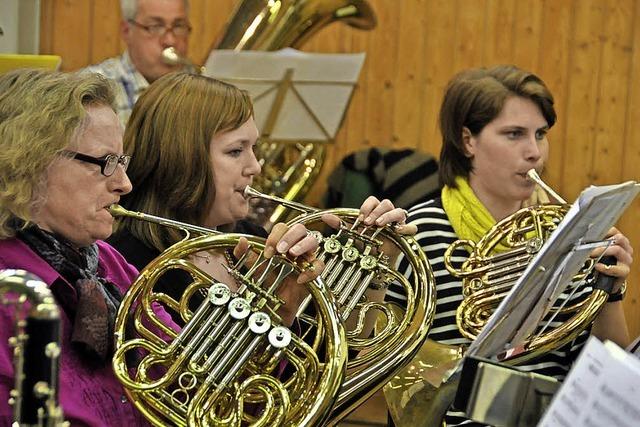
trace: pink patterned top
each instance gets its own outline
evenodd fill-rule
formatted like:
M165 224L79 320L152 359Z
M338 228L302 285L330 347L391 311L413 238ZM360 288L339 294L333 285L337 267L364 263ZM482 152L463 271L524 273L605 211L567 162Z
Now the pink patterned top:
M65 313L61 310L62 336L62 347L59 384L59 398L66 419L74 426L145 426L150 425L127 399L119 382L115 377L110 364L99 368L88 366L70 346L70 332L72 323ZM36 275L51 287L57 287L56 292L68 293L70 299L75 297L75 291L71 285L24 243L15 239L0 240L0 269L17 268L26 270ZM13 315L8 307L0 305L0 425L10 425L13 409L8 405L9 393L14 385L14 375L12 351L7 342L13 331ZM137 270L132 266L113 248L104 242L98 241L99 253L99 275L117 285L123 295L138 274Z

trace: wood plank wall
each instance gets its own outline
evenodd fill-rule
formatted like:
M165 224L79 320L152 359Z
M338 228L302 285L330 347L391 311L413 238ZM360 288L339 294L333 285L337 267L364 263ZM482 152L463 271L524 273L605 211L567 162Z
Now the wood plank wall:
M545 180L571 201L589 184L605 184L640 178L640 61L640 32L634 24L640 22L640 0L376 0L369 0L378 17L378 28L364 33L338 23L326 28L306 46L305 50L316 52L367 52L367 58L359 83L337 142L329 151L323 174L309 196L310 202L317 201L325 189L324 178L339 160L350 152L372 146L413 147L437 154L441 145L436 120L444 86L454 73L469 67L509 63L534 71L546 81L556 98L559 121L550 133L551 153ZM41 52L62 55L64 70L72 70L117 54L124 48L118 35L119 12L117 0L42 0ZM191 0L191 18L194 28L189 56L200 62L206 59L210 47L232 13L236 0ZM640 317L638 310L640 294L640 260L633 267L628 295L624 303L632 334L640 335ZM625 214L619 226L640 249L640 199Z

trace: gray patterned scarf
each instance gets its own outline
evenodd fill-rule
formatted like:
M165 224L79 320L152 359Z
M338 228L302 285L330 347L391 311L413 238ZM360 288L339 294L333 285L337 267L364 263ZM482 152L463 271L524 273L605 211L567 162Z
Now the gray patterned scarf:
M100 363L106 362L112 355L115 318L122 296L116 285L98 275L98 248L96 244L78 249L65 239L34 226L17 231L17 236L58 272L65 279L72 285L77 294L77 300L65 294L52 289L57 301L63 308L73 323L73 329L71 333L71 341L77 350L91 361L97 358Z

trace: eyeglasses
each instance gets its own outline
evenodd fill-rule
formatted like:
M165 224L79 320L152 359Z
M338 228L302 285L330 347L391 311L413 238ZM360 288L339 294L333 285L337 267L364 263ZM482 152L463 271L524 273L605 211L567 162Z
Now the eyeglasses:
M124 155L108 154L100 158L98 158L73 151L65 150L62 153L70 156L74 159L85 162L98 165L100 166L102 174L107 177L111 176L116 170L118 164L120 164L125 172L126 172L132 156Z
M133 25L144 30L149 34L155 37L160 37L165 35L169 30L177 37L185 37L191 33L192 27L187 23L180 22L167 26L164 24L154 24L148 25L142 24L132 19L129 19L128 22Z

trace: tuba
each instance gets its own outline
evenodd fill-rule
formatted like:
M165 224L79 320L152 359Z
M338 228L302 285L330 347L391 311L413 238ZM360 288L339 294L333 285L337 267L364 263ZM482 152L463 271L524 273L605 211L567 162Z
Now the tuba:
M564 200L542 181L533 168L528 173L529 177L560 203L525 207L498 222L477 243L469 240L458 240L448 247L444 256L445 267L452 275L462 279L463 299L456 312L456 321L458 329L463 336L474 341L495 310L512 288L534 257L558 226L570 208ZM399 375L394 378L385 389L385 395L397 426L421 426L444 425L443 417L453 400L458 387L459 377L458 367L464 356L465 347L445 345L428 339L426 345L420 350L417 358ZM570 298L590 275L595 262L589 259L580 272L573 277L572 282L556 301L540 327L519 346L517 350L500 355L500 362L514 365L522 363L558 348L574 339L591 324L608 299L607 290L594 288L591 293L575 298L579 301L568 305ZM455 252L462 248L469 252L468 258L458 267L453 260ZM425 366L430 368L430 372L425 372Z
M290 225L301 223L313 231L320 245L316 256L326 264L321 276L338 303L338 315L345 324L347 343L351 356L348 361L346 378L337 395L335 405L328 425L334 425L381 388L405 364L409 362L420 348L425 340L435 312L435 283L432 271L427 259L415 240L396 233L393 226L378 227L364 225L359 218L359 210L342 208L326 210L318 210L301 204L260 193L250 187L245 187L245 197L279 203L288 208L303 213L289 221ZM386 289L390 283L396 283L402 287L407 298L406 309L402 309L386 295ZM322 233L317 229L321 222L321 217L326 214L337 215L342 222L334 233ZM298 320L305 326L305 330L314 330L319 323L312 312L303 304L298 313ZM390 257L403 252L411 267L411 275L407 278L395 268ZM371 333L367 325L373 320L376 332ZM315 342L314 349L322 348L322 342ZM386 240L388 246L382 246Z
M256 50L270 51L290 47L299 47L325 26L338 21L362 30L372 30L376 25L376 19L372 8L366 0L242 0L239 4L219 41L213 45L211 49ZM259 142L256 148L256 153L263 170L261 176L255 176L254 184L261 192L281 197L287 200L302 200L319 173L326 154L324 143L278 143L266 139ZM277 206L272 212L269 205L259 203L253 207L252 221L265 225L267 228L286 217L287 212L284 206Z
M58 307L47 285L34 275L22 270L0 270L0 300L2 304L14 306L16 317L16 332L9 342L14 349L15 389L11 391L10 403L14 411L12 426L37 426L56 427L69 425L64 421L62 409L58 403L58 373L60 349L60 317Z
M287 277L301 272L305 266L278 255L268 259L263 256L264 240L256 237L222 233L150 215L130 211L115 205L109 209L113 216L127 216L182 230L186 233L186 238L167 249L143 270L123 299L116 320L116 342L113 363L114 371L131 400L146 418L155 425L302 426L322 425L330 414L336 395L344 376L346 349L344 330L338 321L334 303L320 279L306 284L319 320L316 335L305 336L284 325L277 312L283 302L278 295L278 289ZM210 251L227 259L227 271L238 289L216 280L193 264L191 257L201 251ZM191 282L178 302L155 288L156 282L166 274L188 274ZM241 236L247 238L250 244L248 252L234 260L233 250ZM316 353L308 341L325 342L324 351ZM174 314L172 321L163 309Z

